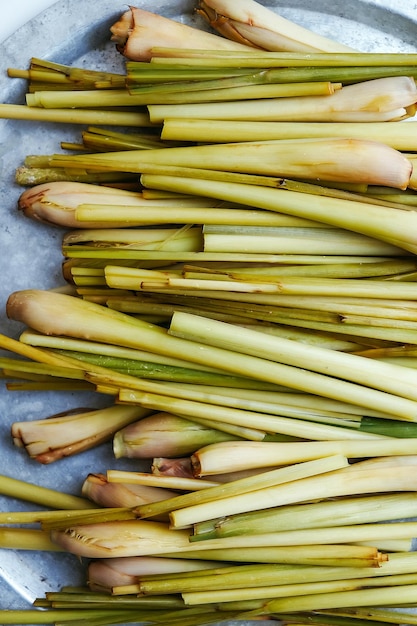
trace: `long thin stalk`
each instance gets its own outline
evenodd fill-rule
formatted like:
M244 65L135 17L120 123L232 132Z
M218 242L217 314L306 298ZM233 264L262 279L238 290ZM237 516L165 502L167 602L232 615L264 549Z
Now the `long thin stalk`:
M36 107L28 107L24 105L4 104L0 104L0 118L5 119L10 119L51 122L58 123L84 124L128 126L133 127L148 127L152 125L146 112L114 111L91 110L55 109L44 109Z
M137 512L142 517L151 517L162 512L166 513L175 509L197 504L207 503L215 501L220 498L227 498L234 495L248 493L274 485L300 479L309 475L330 471L345 466L345 461L344 457L334 456L321 459L317 462L309 462L266 472L251 477L245 478L227 483L193 495L188 494L164 501L160 503L156 503L141 507L138 507Z
M186 191L190 193L214 197L224 200L237 202L242 201L255 207L315 220L371 236L393 244L412 252L416 251L415 244L407 231L414 228L417 217L410 211L400 213L396 210L385 207L379 207L367 205L360 202L354 203L340 199L319 197L308 194L303 194L288 192L277 189L270 189L261 187L183 178L143 175L142 180L144 186L175 191Z
M9 497L21 499L51 508L66 509L80 509L95 508L94 504L83 498L61 492L3 475L0 475L0 493Z

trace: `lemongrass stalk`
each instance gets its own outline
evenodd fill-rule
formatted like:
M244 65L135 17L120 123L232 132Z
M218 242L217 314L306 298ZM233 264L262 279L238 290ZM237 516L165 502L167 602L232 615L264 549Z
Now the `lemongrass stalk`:
M412 130L417 123L412 121L408 122L407 126L398 122L390 124L382 123L367 124L357 123L293 122L225 121L219 120L170 118L164 121L161 133L162 139L169 140L219 142L223 143L243 141L254 141L315 138L324 137L328 138L337 136L383 142L398 150L409 151L415 150L417 146Z
M100 204L139 206L150 208L163 205L184 206L198 206L202 201L204 207L214 204L204 199L191 199L156 201L144 200L140 193L132 192L104 186L70 181L60 181L41 184L22 193L18 202L18 208L28 217L46 223L73 228L77 227L86 228L108 228L108 221L103 224L94 219L90 222L77 223L75 212L79 205L94 201ZM111 226L116 227L118 223L123 227L123 220L119 221L116 215Z
M258 511L249 512L227 517L223 517L213 521L203 522L195 525L193 531L193 541L225 537L244 534L256 534L283 531L290 527L294 529L337 526L359 523L381 522L403 518L412 517L416 514L417 504L415 494L406 493L388 494L343 498L299 505L289 505Z
M251 85L236 87L223 87L220 83L218 88L202 89L191 91L182 88L182 84L179 84L176 91L165 91L161 89L154 89L148 87L146 91L140 89L117 89L81 91L72 91L40 89L26 95L26 105L32 107L41 107L47 109L75 108L80 109L90 108L99 109L114 107L132 107L167 104L185 104L207 102L228 102L270 98L291 97L327 96L332 94L342 85L323 81L302 83Z
M280 403L280 394L264 392L260 401L258 392L248 394L251 390L238 390L227 388L220 389L207 385L198 385L186 384L181 386L172 384L150 384L145 381L137 385L138 389L142 387L143 391L153 392L160 395L194 401L251 411L263 412L284 417L334 424L349 424L361 418L354 414L350 413L347 407L345 412L315 407L314 400L311 404L307 402L305 406L285 403L285 396ZM122 388L119 393L119 399L123 402L140 402L140 395L136 396L133 390ZM137 427L140 434L141 426L145 428L147 423L153 423L152 417L140 421ZM125 430L135 432L136 428L132 425ZM391 422L400 423L395 420L389 420ZM175 456L171 451L170 455ZM215 420L210 420L215 424ZM125 445L129 445L127 440ZM165 449L165 454L169 451Z
M16 169L15 177L16 183L22 186L32 186L53 182L74 182L95 184L102 183L115 183L134 180L134 175L124 173L104 172L78 172L73 169L69 170L62 168L46 168L27 167L23 166Z
M253 492L258 494L261 489L266 489L273 485L279 485L300 480L308 476L319 475L346 466L346 458L336 455L310 462L277 469L240 479L200 492L192 494L186 494L154 505L138 507L137 511L140 517L146 517L178 510L192 506L201 505L209 503L214 507L218 499L225 500L236 496Z
M385 113L391 114L386 119L395 119L402 109L414 104L416 92L414 79L406 77L393 77L376 79L346 86L332 94L327 96L315 96L311 98L283 98L241 102L238 108L235 103L215 103L180 105L149 105L148 109L151 122L161 124L167 118L190 118L257 121L332 121L333 113L342 121L350 121L350 113L355 113L358 121L378 120L378 114ZM391 93L392 97L387 98L387 93Z
M324 441L333 440L338 440L343 437L351 439L362 439L366 433L359 433L356 429L344 428L345 424L341 427L337 422L330 424L297 419L291 419L274 414L231 408L218 404L214 405L209 403L183 399L151 393L137 391L134 395L134 399L143 407L156 410L167 411L183 416L189 419L198 418L208 419L215 423L219 423L218 429L222 429L222 423L231 424L264 431L271 434L281 434L299 438ZM121 392L118 397L123 401L129 398L129 392L125 393Z
M3 475L0 475L0 493L6 496L20 499L51 508L66 509L81 509L92 508L95 506L83 498L61 492Z
M61 551L59 547L50 540L49 533L42 530L21 528L2 527L0 530L0 545L2 549L53 551Z
M117 431L129 424L149 415L150 411L144 409L140 407L126 406L111 406L101 409L72 411L68 414L58 415L51 418L26 422L14 422L10 431L15 445L25 449L30 458L34 459L43 464L48 464L62 458L76 454L96 446L111 439Z
M170 497L174 497L179 494L174 491L146 485L115 483L109 482L104 474L89 474L83 483L82 488L82 495L90 500L99 506L106 507L132 507L151 502L155 502Z
M310 370L328 374L330 366L332 375L358 382L371 387L387 390L411 398L415 397L412 392L390 383L399 380L414 385L415 381L414 371L409 373L407 368L384 366L383 363L379 369L376 363L363 360L356 355L344 354L310 346L295 344L290 340L268 336L249 329L240 328L238 337L231 338L230 332L232 327L224 323L180 312L174 314L172 318L169 333L211 345L220 345L243 353L285 363ZM359 378L349 370L357 367L360 372ZM384 382L386 376L388 380Z
M217 486L218 483L214 481L198 479L194 478L192 479L175 476L160 476L149 473L137 472L132 472L121 470L107 470L107 481L110 483L121 483L160 487L164 487L175 490L184 490L195 491L204 490L211 487Z
M414 623L417 619L415 613L407 612L403 610L399 611L390 609L381 609L374 607L369 607L363 608L357 607L359 608L348 608L335 611L323 611L323 614L351 617L352 616L359 619L367 617L366 618L372 621L385 621L389 624L396 620L396 623L403 624L406 620L410 620L410 623Z
M152 458L156 456L178 457L190 454L203 445L220 441L230 440L234 438L217 430L206 428L193 422L169 413L157 413L157 414L136 422L129 427L125 427L119 430L114 437L113 442L114 453L116 458L126 457L131 458Z
M323 598L339 597L340 604L335 601L324 606L342 606L344 597L348 594L355 594L360 589L367 584L369 579L365 578L360 578L343 581L333 581L324 583L298 584L289 585L284 588L276 587L257 588L219 591L219 598L222 602L263 598L268 599L272 597L277 599L267 601L263 610L254 612L255 615L263 614L264 609L267 615L273 613L273 607L280 611L279 607L283 607L283 610L297 610L299 606L298 600L302 598L301 607L310 606L317 608L322 608L320 603ZM380 592L373 596L370 592L368 597L376 597L383 596L383 591L387 588L393 591L396 585L399 590L403 586L408 592L404 597L411 597L412 589L417 589L413 575L407 575L403 577L393 577L392 586L374 590ZM184 593L183 598L186 604L191 606L195 604L200 605L205 603L210 604L214 601L214 593L201 591ZM379 588L383 584L389 585L389 583L371 580L374 586ZM251 614L246 614L247 619L251 618ZM401 598L402 590L398 593ZM311 602L306 601L306 596ZM391 604L392 600L386 604ZM360 598L365 596L356 596Z
M242 142L231 144L219 144L166 148L142 151L133 150L82 156L74 156L66 162L87 165L91 168L110 169L128 172L143 172L143 166L158 165L171 165L204 169L296 178L308 178L343 182L356 181L405 189L409 183L411 172L411 162L399 152L380 142L368 142L364 140L314 139L301 140L297 139L272 142ZM55 158L52 162L57 165L60 161Z
M388 487L389 483L383 484L386 475L389 481L392 474L393 491L407 491L406 485L404 481L406 473L405 467L394 468L378 468L375 472L363 470L357 471L338 470L332 471L318 477L307 478L282 485L275 486L247 494L233 496L225 500L218 501L216 505L198 504L170 512L171 525L175 528L184 528L196 523L224 515L233 514L292 503L311 501L315 497L319 498L348 495L357 495L363 493L378 493L389 491ZM408 538L410 534L401 536ZM337 543L336 538L332 542ZM357 541L361 540L358 535Z
M13 359L5 357L0 357L0 365L3 369L12 370L19 373L24 377L28 376L29 377L38 375L41 376L58 377L64 379L83 380L84 376L81 367L79 370L69 367L60 366L46 363L35 363L20 359Z
M113 246L120 247L127 247L134 250L151 250L198 251L201 247L201 227L184 226L171 228L119 229L108 228L73 230L66 234L63 239L63 246L81 244L85 242L91 242L99 247ZM160 272L145 269L139 271L143 271L145 275L152 275L156 272L156 276L160 276ZM126 272L132 271L132 268L125 268Z
M137 556L156 555L169 552L184 551L189 547L188 532L184 531L172 532L167 525L161 522L135 520L123 522L108 522L101 524L92 524L84 526L69 527L64 531L51 531L51 538L58 546L75 554L96 558L115 556L121 557L126 556Z
M290 599L282 599L268 602L265 607L266 614L270 614L275 612L297 610L308 610L344 607L357 606L401 606L402 604L413 603L417 588L416 584L400 586L387 586L381 589L368 589L326 594L318 594L315 596L307 595L303 597L298 597L295 602Z
M407 439L389 438L371 441L362 441L345 440L326 442L293 442L284 444L277 442L225 442L209 445L193 454L193 461L197 475L203 476L218 473L248 469L274 467L278 463L283 465L321 458L327 455L342 454L350 458L363 458L368 457L414 455L416 451L417 440Z
M237 252L295 254L299 252L305 254L327 254L366 255L401 254L400 249L390 246L372 238L357 234L334 229L296 228L266 227L269 229L244 227L241 232L218 232L217 228L204 226L204 250L208 252Z
M35 107L29 107L25 105L9 104L0 104L0 119L12 119L30 121L76 124L85 124L138 127L148 127L153 126L146 111L137 111L133 112L129 111L105 110L79 110L60 108L62 109L46 109Z
M302 194L275 189L264 188L253 185L243 185L213 181L205 181L185 178L142 175L142 183L147 187L167 189L173 191L180 191L214 197L228 201L243 201L256 207L320 221L325 223L368 235L414 252L416 248L412 238L408 235L407 231L414 228L414 223L417 219L411 211L402 212L400 217L398 210L385 207L379 207L365 204L360 202L354 203L342 199L319 197L308 194Z
M333 567L319 567L298 565L292 567L286 564L277 565L273 564L243 565L226 567L222 567L221 571L216 569L199 571L194 578L187 572L179 576L177 580L171 575L152 576L143 578L140 586L145 593L163 593L178 592L185 593L194 591L215 590L222 591L222 578L224 582L223 589L238 589L246 586L242 580L245 575L249 587L255 588L276 586L278 592L284 592L286 584L299 584L330 581L334 574L334 580L345 580L354 579L360 576L372 578L371 584L381 584L376 578L383 577L384 581L387 575L396 577L401 576L403 580L412 573L409 563L403 568L400 563L393 569L393 573L378 572L372 565L365 566L363 571L342 565L336 572ZM352 553L355 553L357 546L340 546L342 553L353 548ZM401 573L395 574L396 568ZM308 553L306 547L301 547ZM293 546L295 553L297 547Z
M289 386L333 398L346 400L347 397L353 404L368 406L412 421L416 414L416 403L410 400L333 378L329 381L329 377L258 358L242 354L236 360L236 353L224 349L205 346L169 335L165 330L93 303L60 293L37 290L27 290L10 294L7 304L7 313L10 318L23 323L34 330L51 334L75 337L132 347L138 347L171 356L185 353L191 362L220 367L228 372ZM26 351L30 347L22 345ZM61 357L61 362L68 360ZM71 309L71 317L67 314Z
M198 572L215 567L222 567L221 562L192 559L172 559L161 557L130 557L120 558L114 557L110 559L103 559L92 561L88 566L88 571L89 587L94 590L111 590L113 587L130 584L136 584L142 577L156 574L165 575L172 573L178 574L182 572Z
M198 13L209 22L209 24L228 38L268 50L283 49L313 52L317 50L327 52L353 51L353 49L326 37L320 35L291 21L284 18L275 12L261 5L254 0L246 0L238 7L228 0L200 0Z
M136 7L130 7L129 11L125 12L110 28L112 34L111 39L123 55L132 60L138 60L148 61L151 56L151 49L159 43L188 47L195 47L201 49L216 49L245 50L246 47L214 35L191 27Z
M128 227L144 225L181 223L230 225L231 224L250 226L316 226L315 222L278 214L272 214L266 211L247 209L224 209L212 207L209 212L204 208L161 206L153 207L151 211L146 207L138 207L115 205L104 206L99 204L86 204L78 205L76 212L76 218L80 224L93 221L108 222L113 223L116 211L118 218Z

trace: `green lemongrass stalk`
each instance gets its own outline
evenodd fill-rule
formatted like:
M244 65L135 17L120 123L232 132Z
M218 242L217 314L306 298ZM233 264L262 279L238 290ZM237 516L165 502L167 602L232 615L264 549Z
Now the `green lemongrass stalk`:
M359 121L381 121L398 118L406 114L406 108L414 104L416 88L414 79L406 77L393 77L376 79L346 86L331 95L325 96L313 96L309 98L282 98L251 101L242 101L238 108L235 103L214 103L175 105L149 105L148 109L151 123L162 124L166 118L221 119L252 121L332 121L351 121L352 115ZM387 93L391 93L393 97L387 98ZM380 101L381 96L385 102Z
M94 505L83 498L61 492L3 475L0 475L0 493L6 496L20 499L51 508L66 509L79 509L94 508Z
M230 338L231 326L224 323L184 313L174 313L172 318L169 333L211 345L221 345L237 351L268 359L276 360L307 369L324 373L328 372L330 363L333 375L377 388L383 388L399 395L404 393L406 397L413 398L413 394L405 390L401 391L401 386L394 391L395 386L394 381L408 381L410 385L414 384L414 373L406 369L391 367L388 363L386 369L380 361L381 368L376 367L377 363L363 360L355 355L345 354L304 345L295 344L290 340L269 336L246 329L240 328L238 337ZM360 378L349 372L350 368L356 369L360 370ZM385 385L385 376L389 379ZM380 377L379 381L375 379Z
M140 151L134 150L86 155L76 155L71 158L53 159L53 165L68 165L72 162L76 165L99 169L114 169L118 171L143 173L144 166L157 165L161 166L169 165L253 174L297 178L308 178L344 182L357 181L377 185L384 185L406 189L409 183L411 172L411 162L399 152L388 146L379 142L368 142L364 140L326 139L303 139L271 142L247 142L191 146Z
M145 149L163 147L168 147L169 144L160 140L156 135L141 133L123 133L97 127L88 127L82 134L82 145L86 148L92 151L100 151L106 146L106 151L113 149L127 149L138 148Z
M214 405L206 402L187 400L170 396L138 391L132 394L121 391L118 396L122 402L129 400L139 403L143 407L160 411L168 411L192 420L201 418L210 420L214 423L219 423L218 428L223 429L223 423L264 431L269 434L287 435L298 438L324 441L337 440L345 437L351 439L362 439L366 432L359 433L355 427L351 428L346 427L346 421L341 424L336 420L330 424L307 420L289 418L264 412L258 412L231 408L218 404ZM378 435L374 435L371 439Z
M211 487L217 486L218 482L196 478L191 478L176 476L164 476L141 472L132 472L121 470L107 470L107 481L111 483L121 483L160 487L164 487L175 490L192 491L204 490Z
M283 465L321 458L326 455L343 454L350 458L363 458L367 457L415 455L416 440L410 439L387 438L373 441L364 442L349 440L345 440L326 442L291 442L284 445L277 442L235 442L212 444L196 452L192 457L196 475L206 475L258 468L274 467L278 463Z
M154 502L178 495L178 492L173 491L166 488L160 488L147 485L140 485L132 483L125 484L121 483L110 483L103 474L89 474L82 485L82 495L90 500L99 506L106 507L132 507Z
M137 512L140 517L152 517L157 514L166 513L198 504L213 503L219 499L223 500L234 496L253 492L257 493L262 489L272 486L295 482L309 476L319 475L346 466L346 458L336 455L321 459L261 473L239 479L202 491L182 495L170 500L137 508Z
M148 87L144 90L140 88L75 91L39 89L26 95L26 104L30 107L42 107L48 109L72 108L81 109L89 108L98 109L114 107L131 107L167 104L184 104L206 102L221 102L240 101L269 98L292 97L327 96L332 94L342 85L328 82L310 82L302 83L251 85L236 87L222 87L220 79L218 88L202 89L191 91L182 88L183 83L176 84L176 91Z
M415 402L404 398L333 378L329 381L329 377L258 358L240 354L236 360L236 353L224 349L205 346L169 335L165 330L96 304L75 298L64 294L34 290L14 292L8 298L7 313L10 318L24 323L32 329L50 334L82 338L130 347L135 347L171 356L185 353L191 362L220 367L225 371L283 385L288 385L317 395L344 400L348 399L353 404L371 407L412 421L416 416ZM38 349L31 348L36 354ZM22 345L25 350L30 347ZM71 309L71 317L67 314Z
M126 406L110 406L103 409L71 411L67 414L58 415L48 419L44 419L27 422L14 422L10 431L15 445L25 449L29 457L43 464L48 464L62 458L76 454L96 446L111 439L115 433L129 424L149 415L150 411L140 407Z
M57 552L62 550L50 540L49 532L43 530L22 528L2 527L0 530L0 547L3 549L39 551Z
M380 589L366 589L336 593L324 594L318 594L315 596L307 595L303 597L297 597L295 602L289 598L269 602L264 606L265 614L269 615L274 612L297 610L308 610L332 608L342 608L352 606L400 606L403 604L413 603L417 589L415 584L400 586L387 586Z
M0 104L0 118L33 121L75 124L85 124L138 127L148 127L153 126L146 111L140 111L96 110L77 110L69 108L51 109L45 109L37 107L29 107L25 105L9 104Z
M414 493L402 493L342 498L299 505L288 505L264 510L245 513L196 524L193 529L193 541L225 537L244 534L254 534L283 531L290 527L294 529L337 526L358 523L383 522L415 516L417 509L417 499Z
M177 206L212 206L213 202L206 199L194 199L184 198L178 201L174 199L161 201L155 200L145 200L140 193L134 192L98 185L68 181L60 181L38 185L22 193L18 202L18 208L28 217L46 223L63 226L70 228L109 228L109 222L102 224L95 219L90 222L79 223L75 216L75 211L79 205L94 201L102 205L110 203L110 205L118 204L122 206L141 206L150 209L154 206L168 205ZM121 228L124 224L123 220L119 221L116 215L111 226L116 227L119 222Z
M198 4L198 13L213 27L229 39L259 48L269 50L289 50L314 52L318 51L331 52L354 51L351 48L314 32L280 16L275 12L261 5L254 0L246 0L241 6L237 7L226 0L201 0Z
M264 188L253 185L243 185L183 178L142 175L142 183L147 187L160 188L175 191L185 191L189 193L209 196L228 201L243 201L256 207L320 221L330 225L336 226L371 236L403 248L411 252L415 251L415 245L405 231L412 228L416 218L411 211L406 211L399 214L398 210L385 207L377 207L359 202L353 203L342 199L319 197L308 194L302 194L275 189Z
M29 167L23 166L16 169L15 177L16 183L22 186L32 186L53 182L74 182L96 184L122 183L136 180L134 175L130 174L113 172L78 172L72 168L71 170L63 168L41 167Z
M255 141L314 138L327 137L344 137L369 140L382 142L398 150L409 151L415 150L417 146L412 130L417 123L412 121L405 126L398 122L389 124L383 123L365 124L359 123L291 122L229 121L201 119L168 118L164 122L160 137L165 140L221 142Z
M323 582L330 579L332 573L325 567L321 573L319 567L292 567L285 564L279 565L258 564L260 565L241 565L201 571L195 576L187 572L176 577L164 575L145 577L139 582L139 589L145 594L157 594L184 593L203 591L217 591L246 588L267 587L284 585L282 592L288 584L309 584L319 581ZM357 571L356 576L360 576L372 578L372 564L363 571ZM335 580L344 580L343 570L335 573ZM355 553L357 546L343 546L348 548L353 548L352 553Z
M5 357L0 357L0 367L5 370L17 372L23 377L34 378L38 376L49 377L56 377L64 379L83 380L84 376L81 369L78 370L73 368L44 363L36 363L21 359L13 359Z
M361 589L370 582L370 587L379 588L391 584L388 582L365 578L353 579L306 584L298 584L288 585L283 588L271 586L272 587L218 591L219 596L223 602L263 598L267 599L265 606L267 616L272 613L271 608L277 606L283 606L285 610L292 610L288 607L292 606L294 610L298 609L298 601L300 597L304 600L306 595L317 608L321 608L319 600L314 601L315 597L321 598L335 596L342 598L349 593L354 594L357 589ZM182 596L186 604L191 606L195 604L200 605L205 603L209 604L213 602L215 593L208 591L186 592ZM415 578L412 574L392 577L392 589L405 587L410 591L406 597L411 597L411 589L416 589ZM263 614L263 610L255 610L253 614ZM251 613L243 615L250 619ZM330 606L342 606L337 603ZM301 606L308 604L302 601ZM270 598L278 598L273 600L267 600ZM382 592L385 588L377 590Z
M234 438L221 431L210 429L193 422L169 413L158 413L120 429L114 437L113 442L114 453L116 458L126 457L131 458L150 458L163 456L170 457L181 457L191 453L203 445L218 441L233 440Z
M184 224L204 224L258 226L285 226L289 227L306 226L313 226L320 227L314 222L278 214L274 214L264 211L249 209L225 209L212 207L209 212L204 208L164 206L153 207L151 211L146 207L137 207L117 205L81 204L76 209L76 218L80 224L93 221L108 222L113 223L116 211L118 218L128 226L132 226L179 223Z
M202 49L245 50L247 47L206 32L185 25L156 14L131 6L110 29L112 34L111 40L115 42L119 51L129 59L139 61L149 61L151 56L151 49L160 43L165 44L169 42L180 47L194 47Z
M399 611L388 608L389 609L381 609L373 607L362 608L358 607L356 608L351 608L341 609L337 611L327 610L320 612L322 616L329 615L331 620L334 615L337 619L338 615L343 619L345 616L349 620L352 616L356 619L361 619L366 617L370 622L381 621L386 621L386 623L394 623L402 624L409 620L411 624L417 620L415 613L408 612L408 613L403 610Z
M413 428L413 424L403 425L395 420L386 420L367 416L361 418L360 429L366 432L371 432L393 437L413 437L417 435L417 430Z
M406 468L400 466L396 468L378 468L368 471L364 469L354 470L350 467L344 470L336 469L318 477L307 478L282 485L274 486L250 493L228 497L227 502L223 499L210 507L206 503L192 505L188 507L171 511L170 516L171 523L174 528L185 528L199 522L225 515L229 515L276 506L287 504L310 501L316 497L321 498L348 495L357 495L365 493L378 493L389 491L388 482L384 485L385 475L389 480L392 473L393 491L408 491L405 481ZM401 536L409 538L410 534ZM357 541L361 540L358 535Z
M111 560L107 559L96 560L89 563L88 568L88 577L90 590L104 590L111 591L113 587L118 587L124 585L133 585L138 583L143 576L157 575L179 574L183 572L192 572L194 573L215 567L223 567L221 562L192 559L172 559L161 557L130 557L121 558L113 557Z

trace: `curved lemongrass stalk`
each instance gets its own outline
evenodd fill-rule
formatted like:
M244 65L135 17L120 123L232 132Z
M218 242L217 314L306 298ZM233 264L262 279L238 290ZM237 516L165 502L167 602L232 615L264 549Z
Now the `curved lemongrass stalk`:
M193 452L203 445L220 441L232 440L236 438L216 430L166 412L159 412L120 430L114 437L114 453L116 458L123 457L149 459L155 457L181 457Z
M110 227L123 228L127 223L123 220L118 220L116 213L113 222L103 222L96 220L78 222L75 214L78 207L84 204L111 205L144 207L151 209L155 206L185 206L189 205L196 206L200 205L200 199L194 199L190 201L184 198L178 199L151 200L143 198L141 193L86 183L79 183L71 181L57 181L37 185L24 191L18 201L18 208L28 217L44 223L71 228L102 228L106 229ZM203 200L203 206L207 206L207 200Z
M149 415L150 411L137 406L111 406L106 408L74 411L39 420L19 422L15 422L12 426L11 433L16 446L25 448L28 455L43 464L48 464L65 457L70 456L94 447L111 439L115 432L126 425L143 417Z
M131 6L110 29L112 34L111 40L116 43L117 50L132 61L149 61L151 57L151 49L158 46L190 48L214 50L234 50L241 51L251 49L246 46L203 31L145 10Z
M220 567L223 565L221 561L216 561L192 559L180 559L164 557L140 556L138 557L116 557L109 559L100 559L90 562L88 566L88 584L91 590L106 591L110 591L115 587L132 585L137 584L141 577L159 574L159 575L197 571Z
M132 507L164 500L179 494L169 489L136 484L126 484L109 482L105 476L101 474L90 474L83 483L82 488L82 495L97 504L103 507L128 507Z
M354 49L313 32L282 17L273 11L252 0L241 0L237 2L233 0L200 0L198 12L214 28L228 38L242 43L266 50L277 51L281 50L305 52L321 51L326 52L349 51L354 53Z

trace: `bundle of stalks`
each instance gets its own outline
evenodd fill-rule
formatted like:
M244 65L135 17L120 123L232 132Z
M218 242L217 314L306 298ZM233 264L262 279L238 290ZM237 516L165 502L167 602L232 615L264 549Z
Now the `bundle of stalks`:
M200 2L200 12L217 11L245 42L236 44L214 35L203 38L144 42L138 53L134 39L146 15L132 7L111 30L121 52L150 62L128 62L125 75L95 72L34 59L29 71L10 70L9 75L29 80L26 106L0 108L0 116L32 119L89 121L79 143L61 143L70 154L29 156L16 180L30 188L21 195L18 208L28 217L69 230L62 236L64 290L58 291L27 290L10 293L6 315L26 327L17 341L0 335L0 348L12 354L0 359L1 375L10 390L91 390L113 402L108 408L12 425L14 442L43 464L112 440L114 456L147 461L147 471L110 469L85 476L80 496L70 497L0 476L0 491L45 507L45 511L0 513L0 546L9 548L65 551L89 561L86 589L67 588L36 601L47 621L98 624L136 621L196 626L226 619L276 619L282 623L352 625L415 623L416 563L413 540L417 533L415 467L417 459L415 193L413 124L399 121L416 113L416 55L366 55L331 44L313 36L303 43L294 43L301 29L289 30L290 42L274 38L282 23L253 3ZM1 623L35 623L38 618L31 612L0 614ZM144 133L101 129L99 123L144 126ZM248 21L241 8L252 16L248 28L231 20ZM285 52L264 52L253 47L278 47Z

